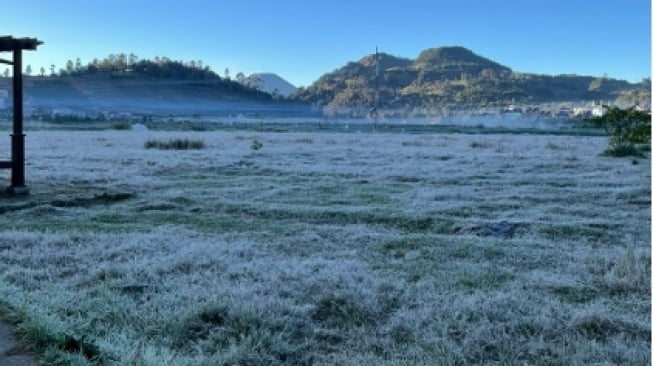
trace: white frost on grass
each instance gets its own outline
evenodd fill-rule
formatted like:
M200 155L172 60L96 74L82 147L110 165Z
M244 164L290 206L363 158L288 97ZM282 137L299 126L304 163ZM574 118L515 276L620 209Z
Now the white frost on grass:
M27 175L30 197L1 201L0 242L0 300L21 318L21 332L29 339L50 346L44 357L49 361L71 359L83 364L90 361L60 349L57 339L63 333L88 340L99 348L102 362L110 364L383 364L584 363L650 364L650 182L650 161L598 157L608 141L604 138L522 135L418 135L311 133L108 131L100 132L34 132L28 134ZM165 151L143 148L148 138L166 141L173 138L202 139L207 148L193 151ZM256 152L249 147L255 139L263 144Z

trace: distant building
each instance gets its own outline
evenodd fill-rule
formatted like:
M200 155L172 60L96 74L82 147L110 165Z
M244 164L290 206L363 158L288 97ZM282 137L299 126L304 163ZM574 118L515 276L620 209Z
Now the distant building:
M634 107L636 111L643 112L645 112L650 111L648 110L650 109L645 106L639 105L641 104L636 104Z
M591 115L594 117L600 117L604 116L607 111L606 109L601 102L599 105L594 105L591 110Z
M570 108L566 107L560 107L555 114L555 117L560 118L568 118L572 116L572 111Z

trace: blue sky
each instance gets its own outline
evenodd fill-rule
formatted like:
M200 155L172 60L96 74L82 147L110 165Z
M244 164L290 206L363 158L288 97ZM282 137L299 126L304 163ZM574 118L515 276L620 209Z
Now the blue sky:
M416 0L390 1L352 0L224 0L220 1L136 0L0 0L0 35L37 37L45 42L37 51L26 52L23 61L35 70L54 64L62 69L67 60L79 57L83 63L115 53L133 53L142 58L165 56L175 60L200 60L221 75L228 67L232 76L239 72L275 72L296 85L309 85L323 74L373 52L377 45L381 51L414 59L423 49L449 45L460 45L520 72L551 74L571 73L613 77L636 82L651 75L651 4L649 0ZM11 58L7 52L0 57Z

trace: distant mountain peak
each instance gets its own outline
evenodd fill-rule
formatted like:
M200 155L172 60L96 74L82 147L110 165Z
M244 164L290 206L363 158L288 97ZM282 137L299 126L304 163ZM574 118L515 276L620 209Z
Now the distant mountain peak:
M260 82L259 89L270 94L274 94L276 93L283 96L287 96L293 93L297 88L292 84L278 75L274 73L260 72L249 74L248 79L251 81L258 79Z

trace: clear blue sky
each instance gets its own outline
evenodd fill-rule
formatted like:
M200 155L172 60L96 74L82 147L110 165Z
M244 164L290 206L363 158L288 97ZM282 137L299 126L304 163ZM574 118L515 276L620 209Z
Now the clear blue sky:
M45 42L38 51L26 52L24 62L31 65L35 72L54 63L58 69L64 67L67 60L80 57L84 65L96 57L100 59L112 53L135 53L140 59L163 55L175 60L200 60L221 75L228 67L232 76L239 72L275 72L296 85L309 85L323 74L370 53L378 46L381 51L400 56L413 58L426 48L450 45L460 45L520 72L551 74L571 73L613 77L636 82L651 75L651 4L649 0L427 0L382 1L360 0L223 0L219 1L177 0L0 0L0 35L37 37ZM11 58L9 52L0 57Z

